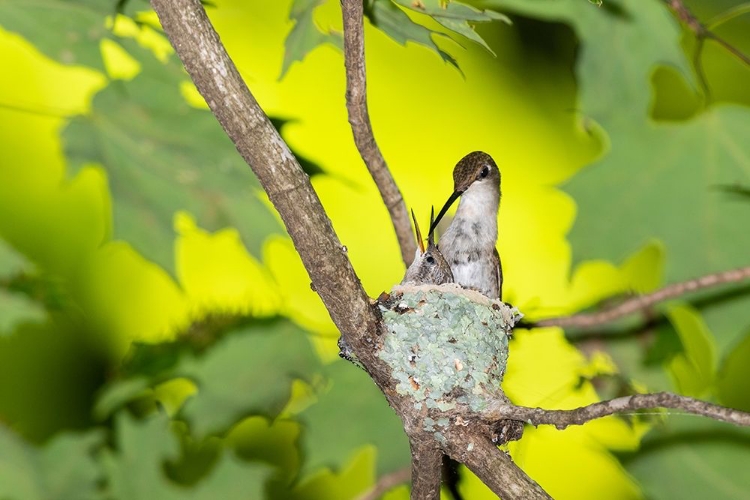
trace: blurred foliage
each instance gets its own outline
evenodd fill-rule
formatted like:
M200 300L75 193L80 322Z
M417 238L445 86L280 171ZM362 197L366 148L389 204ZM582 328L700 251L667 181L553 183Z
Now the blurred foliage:
M33 271L33 266L21 255L16 252L4 242L0 240L0 335L12 332L17 325L25 322L42 321L45 317L45 311L38 303L18 292L19 285L24 275Z
M256 179L210 112L190 106L177 91L185 76L180 63L173 57L165 64L160 63L152 53L127 40L123 42L143 70L130 81L114 81L95 96L88 114L71 119L62 134L70 173L74 174L83 166L95 164L105 165L113 200L113 237L131 242L141 254L173 272L172 220L177 210L188 210L203 228L214 230L231 225L239 230L246 245L255 255L259 255L261 242L270 234L280 232L279 225L255 194L259 187ZM254 213L252 222L245 216Z
M342 49L343 45L341 34L329 33L324 33L316 27L313 18L314 10L322 4L325 0L294 0L288 17L295 22L294 26L287 36L285 44L284 59L281 71L282 78L293 62L303 60L306 54L322 43L330 43Z
M669 415L670 424L648 435L643 441L639 453L633 456L626 456L622 458L630 472L638 479L647 498L658 500L713 497L720 498L746 498L750 489L750 481L741 464L747 463L748 449L750 445L750 432L746 429L712 421L701 420L691 416Z
M302 472L310 472L324 466L330 466L337 470L342 469L351 458L352 452L369 444L377 448L377 472L381 474L393 472L409 465L409 448L408 441L402 431L402 424L383 398L379 396L379 389L364 371L354 370L345 361L337 361L327 366L324 372L330 384L330 390L321 396L316 403L301 412L299 418L305 430L301 438L301 450L306 457ZM350 424L357 421L357 425Z
M145 0L0 2L0 45L8 78L0 80L2 161L0 172L0 499L194 498L351 499L364 492L379 476L408 466L408 446L400 423L365 372L336 358L336 332L267 199L179 65ZM680 27L662 1L490 0L480 2L372 0L365 4L370 106L377 138L408 202L421 218L451 191L451 165L469 150L487 150L504 171L499 248L505 264L507 299L533 318L597 307L681 279L748 263L748 237L742 221L750 215L745 186L750 185L750 87L747 69L717 44L705 43L701 59L711 96L703 94L692 67L694 36ZM219 1L204 4L250 88L309 173L367 291L373 296L399 282L403 269L387 213L353 145L345 108L341 39L340 9L336 0ZM634 391L674 390L748 410L750 347L747 285L658 306L646 319L632 318L591 333L550 329L514 334L504 390L518 404L566 409ZM515 460L556 498L740 498L750 490L744 470L750 451L747 432L703 420L659 413L601 420L570 429L533 428L508 448ZM750 16L725 17L715 31L745 52L750 48ZM736 2L696 0L688 5L706 23L737 6ZM464 469L460 488L467 498L493 498L478 480ZM392 500L409 496L403 486L386 495Z

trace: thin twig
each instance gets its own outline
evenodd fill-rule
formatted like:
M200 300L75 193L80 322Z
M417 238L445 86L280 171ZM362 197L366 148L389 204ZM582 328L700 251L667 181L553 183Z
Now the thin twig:
M411 474L412 482L410 500L439 500L442 472L442 460L443 454L433 436L420 433L416 433L410 436L411 460Z
M699 42L706 39L714 40L745 64L750 66L750 57L717 35L696 18L683 2L682 0L667 0L668 7L677 15L679 20L693 32ZM699 43L696 47L695 59L699 59L703 44ZM720 18L721 23L726 21ZM720 23L713 22L716 26Z
M693 63L697 78L700 86L703 91L706 102L710 102L711 98L711 92L703 64L702 59L702 52L705 41L705 37L696 37L696 44L693 55Z
M745 14L750 13L750 2L745 2L745 3L735 6L719 14L707 22L706 25L709 30L714 30L723 24L735 18Z
M718 43L733 55L742 61L747 65L750 66L750 57L732 45L722 38L712 32L708 32L706 35L706 38L716 41Z
M675 13L680 21L684 24L697 36L704 36L707 30L703 24L696 18L683 2L682 0L665 0L671 10Z
M356 146L374 181L389 212L399 244L403 261L408 268L415 256L416 246L407 209L401 193L392 176L374 137L367 104L365 57L364 47L363 0L341 0L344 35L344 52L346 71L346 105Z
M409 481L411 476L411 469L407 467L382 476L381 476L372 488L363 494L357 497L356 500L377 500L383 496L386 493L396 487Z
M750 278L750 266L708 275L695 279L670 285L651 293L627 300L609 309L593 313L584 313L561 317L550 318L526 324L530 327L547 327L556 326L560 327L589 328L596 327L652 306L663 301L676 298L689 293L723 284L739 282Z
M596 403L580 408L569 410L553 410L516 406L503 401L498 401L489 405L483 413L484 417L492 421L507 419L512 419L526 422L532 425L555 425L559 430L571 425L582 425L592 420L615 414L662 408L676 409L692 414L699 415L740 426L750 426L750 413L713 404L688 397L665 392L651 394L640 394L622 397Z

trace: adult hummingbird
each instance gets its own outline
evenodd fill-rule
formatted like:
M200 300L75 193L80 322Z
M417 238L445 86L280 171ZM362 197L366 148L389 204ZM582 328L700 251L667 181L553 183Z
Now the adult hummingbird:
M459 205L454 218L440 240L440 250L450 266L455 282L463 287L473 289L493 299L501 299L503 278L500 258L495 246L497 239L497 218L501 194L500 183L501 178L499 169L491 156L483 152L475 151L462 158L453 169L454 190L432 223L430 229L431 233L453 203L460 197Z
M401 284L433 284L438 285L446 283L450 283L454 282L451 268L444 258L434 241L434 231L431 230L428 234L428 246L425 248L421 232L413 210L411 213L414 224L418 246L414 260L407 270ZM431 212L430 226L432 226L434 219L434 208Z

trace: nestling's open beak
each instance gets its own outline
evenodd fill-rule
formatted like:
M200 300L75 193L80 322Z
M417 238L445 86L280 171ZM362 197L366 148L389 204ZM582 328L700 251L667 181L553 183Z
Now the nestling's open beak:
M420 252L420 254L424 254L425 251L424 242L417 220L414 213L412 208L411 213L412 217L415 228L417 242Z
M444 205L433 222L430 227L430 233L432 233L441 219L452 205L461 195L463 191L454 191Z
M435 245L434 238L434 232L433 228L434 218L434 206L431 206L430 223L430 231L428 234L428 245L431 247Z

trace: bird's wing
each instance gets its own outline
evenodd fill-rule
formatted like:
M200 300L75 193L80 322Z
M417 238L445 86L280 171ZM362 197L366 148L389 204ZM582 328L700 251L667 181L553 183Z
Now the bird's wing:
M498 252L496 248L494 250L494 255L496 263L495 269L498 286L498 298L502 301L502 294L503 276L501 260Z

